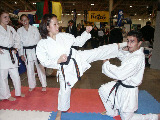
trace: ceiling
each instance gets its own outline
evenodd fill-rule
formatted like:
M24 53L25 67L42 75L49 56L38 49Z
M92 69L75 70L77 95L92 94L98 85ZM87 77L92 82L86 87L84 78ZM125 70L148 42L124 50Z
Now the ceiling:
M117 15L119 10L123 10L124 15L126 16L143 17L143 18L148 17L150 16L149 13L156 13L158 0L113 0L113 12L111 12L115 15L116 13ZM60 1L62 6L62 13L65 14L65 13L69 14L74 10L72 9L76 9L77 14L83 14L84 12L84 10L91 11L109 11L109 1L112 1L110 0L53 0L56 1ZM45 1L43 0L0 0L0 8L3 9L8 10L6 11L12 12L17 9L24 10L36 10L36 4L32 4L34 3L42 1ZM153 14L153 18L155 15ZM95 5L90 5L93 4ZM131 6L133 7L130 7Z

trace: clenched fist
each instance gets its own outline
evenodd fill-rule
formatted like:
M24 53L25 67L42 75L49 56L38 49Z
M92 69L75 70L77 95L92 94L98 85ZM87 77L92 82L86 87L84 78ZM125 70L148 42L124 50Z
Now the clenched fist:
M87 34L88 33L92 30L92 26L87 26L86 29Z

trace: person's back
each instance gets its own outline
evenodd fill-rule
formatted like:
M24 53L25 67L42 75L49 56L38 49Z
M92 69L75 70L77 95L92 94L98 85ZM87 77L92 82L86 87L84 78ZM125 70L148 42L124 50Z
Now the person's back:
M123 37L122 34L121 29L117 28L115 28L111 30L110 33L109 37L109 41L110 45L112 43L121 43L123 41Z
M154 32L155 30L152 26L151 28L151 23L149 20L147 23L146 21L146 26L142 27L141 30L140 30L143 36L142 36L145 41L149 41L151 44L154 40Z

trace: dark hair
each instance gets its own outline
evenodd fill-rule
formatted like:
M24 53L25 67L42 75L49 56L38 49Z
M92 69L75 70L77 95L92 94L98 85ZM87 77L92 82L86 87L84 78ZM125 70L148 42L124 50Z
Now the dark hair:
M69 20L68 23L74 23L74 21L73 20Z
M0 16L4 13L5 13L9 14L10 13L4 10L0 10Z
M138 42L142 41L142 33L137 31L133 31L133 30L129 32L128 32L127 36L132 36L137 38Z
M148 21L147 20L146 25L151 25L151 23L152 22Z
M54 14L45 14L42 19L42 21L39 26L39 30L42 38L45 39L47 38L48 34L47 25L48 27L50 23L52 18L55 17L57 18L58 17Z
M23 13L20 17L20 21L24 15L26 17L29 19L28 15L24 14Z

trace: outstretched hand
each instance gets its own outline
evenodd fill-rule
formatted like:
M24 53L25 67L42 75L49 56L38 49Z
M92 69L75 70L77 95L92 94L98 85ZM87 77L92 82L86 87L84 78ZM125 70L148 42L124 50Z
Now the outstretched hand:
M87 34L88 33L92 30L92 26L87 26L86 29Z

